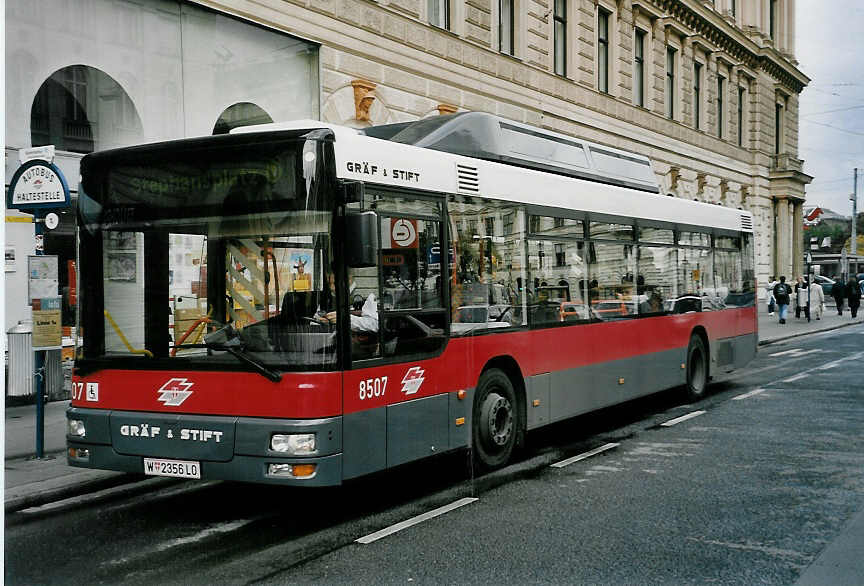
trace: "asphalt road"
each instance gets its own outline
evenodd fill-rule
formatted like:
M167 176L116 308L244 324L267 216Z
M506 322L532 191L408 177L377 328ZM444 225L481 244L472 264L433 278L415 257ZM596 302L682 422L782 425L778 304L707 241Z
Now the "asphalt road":
M328 490L292 490L224 483L144 483L6 515L5 580L7 584L124 583L325 583L378 584L382 583L793 584L864 505L864 326L854 326L764 347L749 368L714 386L714 393L700 403L686 406L671 392L575 419L534 434L519 462L483 478L470 478L470 453L444 457ZM463 506L364 545L355 540L454 502ZM557 469L549 465L606 446L607 450ZM662 424L690 414L674 426Z

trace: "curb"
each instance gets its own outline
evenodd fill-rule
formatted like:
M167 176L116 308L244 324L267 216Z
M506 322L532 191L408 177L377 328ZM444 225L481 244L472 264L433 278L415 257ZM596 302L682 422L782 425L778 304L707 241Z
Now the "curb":
M760 340L757 345L762 346L769 345L774 343L805 336L834 330L846 327L863 324L864 321L859 321L857 322L851 322L827 327L813 331L806 331L775 338L764 340Z
M108 476L85 481L66 486L45 490L31 494L5 500L4 509L7 514L31 507L39 506L69 498L125 484L130 484L142 480L142 476L118 472Z

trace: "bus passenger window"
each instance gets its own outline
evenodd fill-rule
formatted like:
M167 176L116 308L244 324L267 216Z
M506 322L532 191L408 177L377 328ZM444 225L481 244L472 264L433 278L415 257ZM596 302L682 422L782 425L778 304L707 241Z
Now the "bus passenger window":
M524 255L524 214L517 205L463 196L452 196L449 204L450 230L452 252L449 269L451 296L451 335L456 336L507 330L527 324L526 308L527 296Z
M637 316L637 308L635 278L635 245L606 242L591 242L591 249L589 271L592 292L591 307L593 318L605 321L624 319Z
M639 245L638 271L636 289L639 315L657 316L672 311L673 302L676 296L676 276L677 250L671 247Z

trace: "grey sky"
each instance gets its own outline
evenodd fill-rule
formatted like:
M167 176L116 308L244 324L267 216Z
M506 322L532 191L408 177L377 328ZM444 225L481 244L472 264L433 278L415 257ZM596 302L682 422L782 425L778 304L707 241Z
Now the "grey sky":
M801 95L800 114L799 158L804 159L804 171L815 178L807 188L807 203L826 207L843 215L851 216L851 203L849 197L853 189L853 168L859 168L858 194L859 212L864 210L864 104L864 2L860 0L798 0L796 20L796 55L800 68L812 81Z

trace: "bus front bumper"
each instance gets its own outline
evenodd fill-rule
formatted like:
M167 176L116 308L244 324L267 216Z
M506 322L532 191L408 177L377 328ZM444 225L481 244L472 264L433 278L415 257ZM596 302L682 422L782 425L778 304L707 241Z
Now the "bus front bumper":
M67 411L67 420L72 423L67 430L67 462L74 467L109 470L148 475L237 481L296 486L334 486L342 483L342 464L341 417L306 420L270 419L184 415L99 410L70 407ZM304 455L284 454L273 449L273 435L315 434L315 449ZM79 428L83 429L84 436L73 435Z

